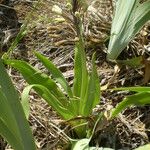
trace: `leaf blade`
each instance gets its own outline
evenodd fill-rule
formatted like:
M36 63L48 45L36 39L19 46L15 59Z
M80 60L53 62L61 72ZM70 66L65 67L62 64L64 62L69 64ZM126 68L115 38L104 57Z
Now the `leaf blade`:
M32 88L36 87L36 90L39 95L51 106L52 106L52 108L56 110L59 115L66 119L70 119L72 117L70 113L69 111L68 113L68 110L62 106L59 100L51 93L50 92L47 88L42 85L38 84L32 84L34 85L30 85L25 88L23 93L24 95L25 93L24 98L26 98L26 100L28 100L28 96L30 91ZM38 92L37 89L40 89ZM27 115L29 114L27 111Z
M69 96L69 97L73 97L73 95L70 87L63 75L59 69L49 60L45 57L39 53L38 52L34 52L34 53L36 56L42 63L51 73L54 78L54 80L55 78L57 82L60 83L60 84L67 93Z
M146 92L140 92L142 93L133 94L135 95L128 96L121 102L116 106L117 107L113 109L111 114L111 118L112 118L116 117L119 113L129 106L133 105L142 106L146 104L150 104L150 93Z
M74 78L73 91L75 96L77 97L81 97L81 99L85 96L86 88L87 88L88 76L86 65L86 57L84 49L84 42L82 38L80 38L78 42L76 44L75 49L75 53L74 68Z
M11 107L12 112L15 119L15 121L14 122L12 118L12 122L13 121L9 126L10 126L14 123L15 124L17 124L17 130L15 127L14 129L18 136L17 137L19 136L19 138L23 147L23 149L22 150L30 149L32 150L36 150L35 145L31 131L29 127L29 125L25 117L25 115L21 106L21 105L18 94L13 85L4 67L2 60L0 58L0 83L1 89L3 93L7 99L7 103L8 102L10 107ZM5 121L7 120L3 118Z
M87 116L91 113L93 109L100 101L100 88L99 79L96 68L95 63L95 54L93 54L92 61L92 69L88 84L87 90L86 92L86 96L84 98L83 103L82 101L83 113L82 111L83 115Z
M112 25L111 31L111 35L108 49L107 58L110 60L116 60L119 55L133 38L134 38L137 33L142 27L150 18L150 8L149 10L150 5L150 1L148 0L142 4L138 2L140 1L138 0L127 1L125 0L118 0L117 3L116 10Z

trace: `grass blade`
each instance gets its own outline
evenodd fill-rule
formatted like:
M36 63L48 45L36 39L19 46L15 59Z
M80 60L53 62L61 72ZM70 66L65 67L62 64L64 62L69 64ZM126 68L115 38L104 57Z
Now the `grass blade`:
M27 87L29 86L25 87L25 88L22 93L21 96L21 102L25 115L27 119L29 118L30 110L30 106L28 97L29 97L30 88Z
M56 79L57 82L62 86L65 91L70 96L68 97L73 97L73 95L70 87L63 75L59 69L49 60L45 57L39 53L38 52L34 52L36 56L42 63L50 72L52 75L54 79Z
M29 85L32 84L40 84L44 86L49 90L57 97L65 97L63 93L59 91L57 86L56 83L45 74L40 71L41 70L36 69L24 61L16 60L5 60L5 63L17 69L21 73L24 78L28 83Z
M31 87L44 99L62 116L67 119L71 117L71 115L66 111L68 110L64 109L68 103L67 100L69 99L60 91L59 91L58 87L55 82L51 79L45 74L40 72L40 70L37 70L32 67L32 66L27 63L23 61L13 60L5 60L5 63L10 65L20 71L24 78L29 84L29 89L25 89L29 92L31 88ZM28 114L29 109L26 113L28 116Z
M116 90L114 91L118 90L127 91L142 92L150 92L150 87L126 87L122 88L116 88L111 90Z
M129 106L133 105L142 106L146 104L150 104L150 93L146 92L141 92L143 93L138 93L134 95L128 96L121 102L117 105L115 109L112 110L111 118L112 118L116 117L119 113Z
M88 79L88 75L86 65L86 58L84 48L84 44L83 39L80 39L79 42L76 43L75 49L75 53L74 68L74 78L73 91L75 96L77 97L81 97L81 99L85 96L87 85Z
M37 93L51 106L52 106L53 109L57 111L57 113L65 119L70 119L72 116L70 112L64 107L63 106L60 102L60 100L59 100L52 94L51 93L47 88L42 85L38 84L32 84L34 85L30 85L25 88L23 93L24 95L23 97L27 99L25 100L28 100L28 96L30 91L32 88L36 89ZM29 113L27 112L26 114L28 115Z

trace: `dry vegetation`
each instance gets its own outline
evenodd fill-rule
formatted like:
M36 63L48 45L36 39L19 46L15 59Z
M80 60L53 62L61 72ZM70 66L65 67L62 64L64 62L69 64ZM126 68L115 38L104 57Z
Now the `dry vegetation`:
M41 0L35 10L34 7L37 1L24 1L17 1L13 2L14 9L16 12L20 23L27 21L27 17L32 11L32 14L27 24L28 31L27 35L21 40L17 47L13 52L12 57L26 60L38 68L42 69L43 72L46 72L39 62L34 57L31 51L34 50L41 52L53 61L63 73L71 85L72 84L73 74L73 53L75 34L72 24L67 22L57 22L55 18L60 18L51 11L54 4L59 5L64 11L69 18L70 13L67 11L65 2L60 0ZM85 16L84 20L86 44L87 60L91 60L91 55L95 50L97 54L97 60L96 60L99 76L101 80L101 86L108 85L110 88L115 87L126 86L143 85L144 68L137 68L135 69L121 65L121 69L114 64L106 60L106 54L111 23L114 5L114 2L110 0L99 0L99 2L95 2L89 0L90 10ZM133 107L126 110L116 119L106 124L99 125L93 138L91 145L97 144L101 146L108 147L131 149L149 142L150 134L149 130L150 124L150 106L140 107ZM30 124L39 149L48 150L65 148L64 145L68 142L59 129L62 129L64 132L69 134L68 132L70 128L63 120L61 120L53 110L32 91L30 98L31 107ZM148 23L130 44L128 47L119 57L124 59L132 57L130 56L144 54L149 58L148 44L150 44L150 26ZM128 93L124 92L113 92L103 91L101 98L101 105L97 106L96 111L109 110L109 106L115 106ZM9 74L13 80L17 89L21 93L26 84L18 72L8 67ZM1 138L0 143L0 148L1 150L9 147ZM14 26L9 28L18 30L18 26ZM2 30L6 30L3 27Z

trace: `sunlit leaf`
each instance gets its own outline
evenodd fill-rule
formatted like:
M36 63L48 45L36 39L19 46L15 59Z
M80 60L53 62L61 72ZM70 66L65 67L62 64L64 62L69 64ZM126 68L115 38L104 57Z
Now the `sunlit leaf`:
M23 94L25 95L23 96L25 99L25 101L28 100L29 93L32 88L36 87L36 89L39 89L37 93L51 106L52 106L53 109L57 111L57 113L65 119L70 119L72 116L70 112L65 108L63 106L60 102L47 88L42 85L38 84L32 84L34 85L30 85L25 88ZM26 115L30 114L29 113L27 109L26 111Z
M111 30L111 35L109 44L107 57L111 60L116 60L119 55L133 38L134 38L137 33L148 20L150 20L150 0L148 0L142 4L138 2L140 1L138 0L118 0L116 4L116 8L114 17Z
M56 79L57 82L60 83L60 84L67 93L69 96L70 97L74 96L73 95L70 87L68 83L59 69L49 60L45 57L39 53L38 52L34 52L37 57L42 63L50 72L52 75L54 79Z
M148 92L142 92L132 95L128 96L121 102L116 106L117 107L113 109L111 114L111 118L112 118L116 117L119 113L128 107L132 105L141 106L148 104L150 104L150 93Z
M58 90L58 86L56 84L53 80L49 78L49 76L44 73L43 74L40 70L36 69L26 62L25 61L15 60L5 60L5 63L10 65L20 71L20 72L24 78L28 83L29 84L40 84L44 86L53 93L56 97L59 96L64 97L63 93Z
M117 90L127 91L140 92L150 92L150 87L125 87L121 88L116 88L111 90L116 90L119 91Z

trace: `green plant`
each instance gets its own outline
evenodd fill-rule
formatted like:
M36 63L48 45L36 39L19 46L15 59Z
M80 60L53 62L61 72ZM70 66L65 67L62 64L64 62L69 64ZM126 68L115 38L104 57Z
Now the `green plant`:
M12 147L13 149L18 150L34 150L36 149L29 125L25 117L25 115L22 108L18 94L13 85L5 69L1 59L0 60L0 133L9 143Z
M118 0L116 4L116 8L114 17L111 30L111 35L109 44L107 57L112 60L116 60L119 55L122 51L138 32L147 21L150 20L150 0L148 0L140 4L140 0L131 0L133 1L127 0ZM117 116L119 112L120 112L130 105L141 105L148 104L150 103L149 96L150 95L148 87L129 87L125 88L119 88L114 90L127 90L137 92L135 95L131 95L126 97L122 102L118 104L116 108L112 111L112 115L111 116L112 118ZM143 57L138 57L130 60L124 61L118 61L118 63L123 63L130 66L135 67L141 64L142 58Z
M81 16L80 10L83 5L82 1L78 0L70 0L70 10L72 14L74 26L76 30L77 36L77 41L75 44L74 72L74 80L73 87L70 87L68 83L65 78L61 72L52 62L42 55L36 52L34 52L36 56L48 70L52 74L52 78L36 69L24 61L12 60L5 59L5 63L14 67L20 71L26 81L28 82L29 86L25 90L23 94L25 98L28 96L29 91L33 88L41 97L47 101L50 106L64 119L68 121L73 127L76 133L78 138L87 137L90 132L91 128L88 127L89 120L94 120L90 116L94 107L100 102L100 86L95 64L95 54L93 55L92 60L92 67L91 72L88 72L86 65L85 45L83 37L82 21ZM62 11L59 7L55 6L55 11L61 15L63 15ZM29 115L29 111L26 111L26 114ZM61 86L59 88L58 84Z
M128 44L135 36L146 22L149 20L150 20L150 0L144 1L141 5L140 0L118 0L116 4L116 8L114 18L112 23L110 40L109 44L107 57L111 60L116 60L119 55Z
M143 106L149 104L150 104L150 87L127 87L123 88L117 88L112 90L118 90L129 91L136 92L135 94L131 95L128 96L124 98L122 102L118 103L119 104L115 107L117 108L112 109L111 112L110 119L113 119L118 116L119 113L125 109L130 106ZM146 144L148 145L141 146L135 149L136 150L149 150L150 148L150 144Z
M112 118L116 117L118 114L126 108L132 105L141 106L148 104L150 104L150 87L128 87L124 88L117 88L113 90L118 90L131 91L136 92L136 94L130 95L124 98L122 102L121 102L112 110L111 117Z
M82 34L82 22L80 18L80 14L78 11L83 4L82 1L75 0L71 0L69 5L72 5L71 10L73 14L73 19L75 28L77 32L78 42L76 42L75 51L74 74L74 81L73 88L71 88L63 75L52 62L40 54L36 52L34 52L36 56L50 72L52 76L52 78L36 69L24 61L14 60L8 59L12 51L17 44L19 40L23 37L26 31L27 23L25 24L7 53L3 57L5 63L14 67L20 71L26 81L28 82L29 86L25 88L25 89L22 95L22 99L25 106L23 106L27 119L29 115L29 105L26 100L28 96L31 89L33 88L42 98L46 100L49 105L64 119L68 121L73 127L79 138L87 136L92 128L88 128L89 120L93 120L90 116L94 107L100 102L100 90L99 81L96 69L95 62L95 54L93 55L92 62L92 67L91 72L88 73L86 66L86 59L84 42ZM27 20L29 21L30 15ZM61 88L57 85L60 84Z
M74 81L73 88L71 88L66 80L60 71L52 62L38 52L34 52L36 56L42 63L50 72L53 78L53 79L47 75L34 68L26 62L18 60L5 60L5 63L14 67L20 71L26 81L28 82L29 86L25 90L26 96L32 87L43 99L45 99L52 108L57 111L57 112L63 119L68 120L69 123L75 127L75 130L79 138L85 137L89 129L87 124L93 109L100 101L100 88L99 81L95 65L95 54L93 55L92 62L92 68L89 74L86 67L86 58L84 50L84 43L81 38L76 44L75 51L74 74ZM60 89L56 83L62 86Z

